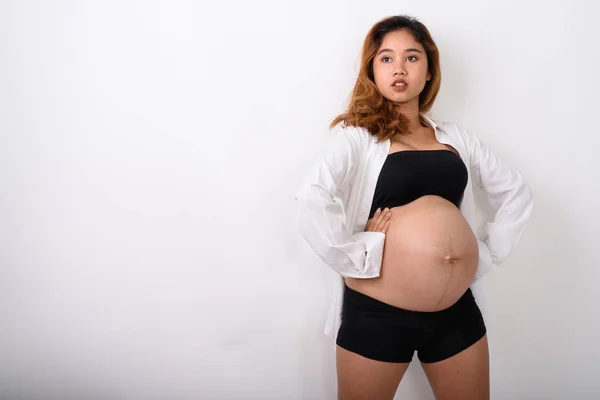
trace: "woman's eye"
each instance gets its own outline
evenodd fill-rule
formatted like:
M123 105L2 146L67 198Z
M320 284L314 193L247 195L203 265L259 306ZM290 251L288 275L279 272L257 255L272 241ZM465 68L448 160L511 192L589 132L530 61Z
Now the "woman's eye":
M416 61L417 59L417 57L415 56L408 56L407 59L409 59L409 61ZM411 58L414 60L410 60Z
M385 64L387 61L385 60L390 60L390 57L386 57L388 56L384 57L383 56L382 60Z

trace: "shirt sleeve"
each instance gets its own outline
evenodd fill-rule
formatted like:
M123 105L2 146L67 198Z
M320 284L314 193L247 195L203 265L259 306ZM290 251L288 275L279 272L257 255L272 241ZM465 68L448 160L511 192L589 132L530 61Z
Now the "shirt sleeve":
M474 281L479 280L494 268L504 262L517 246L533 208L533 195L521 174L504 163L476 136L465 131L469 139L471 150L471 169L473 177L473 182L485 192L494 211L494 218L485 225L481 239L478 239L480 258L479 266Z
M352 232L346 225L346 206L342 199L350 197L342 192L342 186L348 192L353 185L360 156L360 141L350 132L351 128L336 128L335 136L324 155L315 165L311 173L295 196L298 207L299 229L302 236L319 257L330 267L342 276L356 278L371 278L378 277L380 273L385 237L383 232Z

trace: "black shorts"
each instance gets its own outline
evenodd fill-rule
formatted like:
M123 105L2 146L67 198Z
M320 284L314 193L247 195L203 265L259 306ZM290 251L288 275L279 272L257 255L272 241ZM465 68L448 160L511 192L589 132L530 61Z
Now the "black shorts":
M470 289L470 287L456 303L446 309L433 312L411 311L387 304L345 286L342 311L342 320L335 344L345 349L371 359L381 361L406 363L411 362L416 349L420 362L431 363L446 359L466 349L483 337L487 333L483 317Z

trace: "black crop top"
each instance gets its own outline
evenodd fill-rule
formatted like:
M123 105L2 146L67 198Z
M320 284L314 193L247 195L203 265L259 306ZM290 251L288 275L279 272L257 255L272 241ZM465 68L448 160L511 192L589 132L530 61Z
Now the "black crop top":
M406 150L394 152L388 155L382 167L377 181L369 218L372 218L378 208L393 207L407 204L425 195L436 195L446 199L459 207L467 184L468 175L466 166L460 157L451 150L439 149L432 150Z

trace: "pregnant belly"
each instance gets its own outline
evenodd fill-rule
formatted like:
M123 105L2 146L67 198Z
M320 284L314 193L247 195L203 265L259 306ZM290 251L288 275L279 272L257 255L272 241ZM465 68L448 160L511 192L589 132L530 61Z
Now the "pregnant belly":
M353 289L384 302L400 308L418 311L436 311L448 308L458 300L470 286L476 272L479 258L477 240L469 225L460 212L452 203L438 196L424 196L406 205L392 208L389 228L386 234L380 277L371 279L345 278L346 284Z

